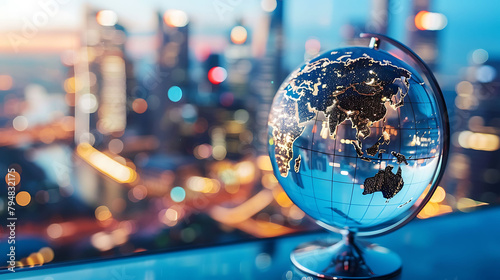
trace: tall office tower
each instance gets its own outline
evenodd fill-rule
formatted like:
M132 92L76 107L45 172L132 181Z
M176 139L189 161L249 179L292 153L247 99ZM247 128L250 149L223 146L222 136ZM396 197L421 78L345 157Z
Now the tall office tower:
M284 1L277 0L275 9L267 14L265 19L261 21L266 25L262 25L255 31L256 37L261 42L255 42L254 53L257 57L257 64L253 73L255 79L253 85L254 86L252 90L255 94L255 101L249 104L249 110L255 117L255 121L253 129L254 133L254 143L258 153L263 154L267 154L267 126L268 116L272 103L275 94L280 85L286 77L286 73L283 68L282 58L284 50L283 11Z
M475 63L467 68L465 79L457 84L456 89L457 95L455 101L457 108L456 116L461 118L459 122L454 122L456 131L453 137L453 144L452 154L449 164L449 176L455 179L457 197L469 197L473 199L490 203L500 203L500 191L497 186L500 181L500 165L498 160L500 153L500 114L498 107L500 100L500 59L490 58L486 60L487 54L485 50L479 49L473 52L472 59Z
M134 82L132 65L125 55L125 43L127 36L127 32L124 27L118 24L118 19L115 12L108 10L95 11L87 7L85 18L86 22L86 27L83 35L82 46L79 51L79 59L75 66L75 139L76 143L106 144L111 138L123 135L126 126L127 108L127 103L130 96L131 83Z
M189 60L188 54L189 32L189 20L187 15L184 11L176 10L167 10L163 15L159 14L158 23L158 35L159 43L158 62L162 88L158 89L164 93L171 86L177 86L186 91L188 90L189 82L188 74Z
M227 76L228 89L233 93L236 103L241 103L247 98L250 90L250 84L251 78L250 73L252 69L253 65L251 45L250 34L248 34L248 28L239 21L236 25L231 28L229 36L230 43L225 50L224 54L226 62L228 77Z
M389 15L389 0L372 0L372 6L370 10L370 19L365 27L368 32L373 32L382 34L386 34L388 29Z
M412 15L414 24L410 24L409 39L408 44L429 66L433 70L435 70L438 54L437 40L439 30L442 29L442 16L444 15L429 12L430 6L430 0L414 0L412 4Z
M179 151L181 147L180 134L181 125L172 114L179 115L176 113L182 104L190 100L189 77L188 73L189 63L188 51L189 31L189 19L187 15L184 11L171 9L162 14L158 14L158 51L157 62L158 68L156 80L159 82L151 91L158 97L159 106L154 117L154 134L160 139L160 149L166 152L175 152Z

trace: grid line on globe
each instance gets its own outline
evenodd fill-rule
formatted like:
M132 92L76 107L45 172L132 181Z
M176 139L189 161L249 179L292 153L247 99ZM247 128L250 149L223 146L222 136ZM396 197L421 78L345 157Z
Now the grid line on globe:
M439 130L436 104L430 98L421 79L411 67L402 61L391 59L389 54L377 50L377 55L381 57L376 59L374 55L348 48L342 53L326 53L313 59L292 73L280 87L273 103L269 121L269 152L276 176L292 201L315 219L336 227L368 228L390 220L413 205L428 186L433 178L440 148L441 136ZM346 81L339 73L349 76L342 67L349 68L352 64L351 71L361 77L350 76L351 84L339 86L339 81ZM379 189L382 181L393 188L386 190ZM382 75L382 71L389 71L389 80L384 81ZM346 105L363 110L349 111L342 108ZM347 93L355 101L340 100ZM364 111L374 111L375 118L371 119ZM367 182L374 184L369 190L365 190ZM333 85L338 89L321 90ZM368 70L367 76L358 74ZM328 107L323 106L320 102L326 102ZM336 114L341 120L331 117ZM362 105L367 98L367 105ZM400 180L395 183L389 180Z

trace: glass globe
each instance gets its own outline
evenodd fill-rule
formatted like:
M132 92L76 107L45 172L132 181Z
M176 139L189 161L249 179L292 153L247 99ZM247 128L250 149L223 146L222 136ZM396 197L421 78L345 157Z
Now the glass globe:
M269 143L269 153L275 175L283 188L294 203L317 222L328 229L369 235L386 231L406 221L408 217L415 214L415 205L423 207L421 195L427 190L433 189L437 183L445 154L447 131L446 113L442 99L423 79L413 67L391 54L373 46L369 47L349 47L326 52L307 62L291 73L279 88L272 105L268 123Z

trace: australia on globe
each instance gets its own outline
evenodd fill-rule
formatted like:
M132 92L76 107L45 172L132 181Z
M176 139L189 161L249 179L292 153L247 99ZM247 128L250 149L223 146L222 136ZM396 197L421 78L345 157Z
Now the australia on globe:
M290 74L280 87L273 102L268 123L270 157L276 177L293 202L311 216L328 224L340 227L350 226L359 228L373 226L390 219L410 207L431 182L436 170L436 158L439 154L441 137L435 100L429 94L421 78L412 67L387 52L364 47L351 47L327 52L307 62Z

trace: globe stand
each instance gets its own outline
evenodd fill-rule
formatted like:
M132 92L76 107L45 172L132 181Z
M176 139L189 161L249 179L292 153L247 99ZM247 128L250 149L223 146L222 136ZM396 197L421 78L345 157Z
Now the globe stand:
M300 245L291 254L291 259L294 265L299 269L307 273L321 278L332 279L384 279L398 275L401 272L402 262L398 255L385 248L373 244L365 245L355 239L355 233L350 231L344 231L342 240L335 243L320 241Z

